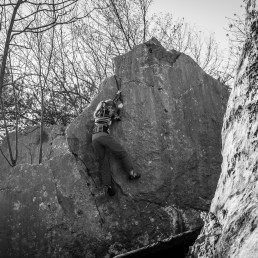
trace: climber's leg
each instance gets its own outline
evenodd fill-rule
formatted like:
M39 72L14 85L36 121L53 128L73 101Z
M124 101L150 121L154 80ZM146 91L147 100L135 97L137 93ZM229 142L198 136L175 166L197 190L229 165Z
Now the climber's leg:
M140 174L136 174L133 170L133 165L131 160L128 154L121 144L115 141L113 137L108 134L102 137L101 136L101 141L104 146L118 159L119 159L124 169L128 175L129 177L129 179L138 179L140 176Z
M110 165L109 157L107 149L105 147L105 153L103 161L101 164L100 168L100 172L102 177L103 184L106 185L111 185L112 179Z
M102 145L101 141L98 140L98 137L97 139L93 139L92 143L94 150L96 153L99 159L99 170L101 175L102 183L105 185L111 185L112 181L110 165L109 160L109 158L106 147Z
M121 144L117 142L111 137L109 147L111 153L120 160L122 165L124 169L128 175L130 180L136 179L140 178L141 175L139 173L135 173L134 170L132 162L130 157L126 151Z
M128 174L131 170L133 170L133 166L130 158L128 154L121 144L115 141L113 137L109 135L107 135L103 141L103 143L108 150L118 159L119 159L123 167Z
M104 133L102 134L97 134L93 135L93 142L96 141L103 147L107 149L118 159L119 159L124 169L128 175L129 179L136 179L140 178L140 174L139 173L135 173L133 169L133 165L131 160L128 154L120 143L116 142L113 137L108 134Z

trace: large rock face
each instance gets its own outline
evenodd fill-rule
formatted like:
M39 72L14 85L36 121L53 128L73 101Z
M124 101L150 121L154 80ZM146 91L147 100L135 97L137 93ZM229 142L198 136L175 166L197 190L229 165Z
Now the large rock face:
M257 150L258 146L258 119L257 115L258 109L258 76L258 20L257 9L253 8L258 5L258 1L248 1L248 20L250 32L247 40L244 46L242 55L239 64L235 85L230 96L224 122L222 135L223 141L223 156L222 173L219 180L217 190L211 206L210 213L206 216L204 229L192 250L192 257L201 257L205 258L214 257L251 258L258 257L258 208L257 204L258 198L258 154Z
M20 164L5 174L0 186L0 206L5 212L0 214L1 231L0 240L0 251L7 257L24 257L28 256L49 257L55 256L68 257L107 257L134 249L200 226L202 222L199 218L200 212L209 208L219 176L221 163L221 145L220 136L222 121L227 99L227 91L224 86L206 74L201 69L190 57L174 51L168 52L154 39L147 43L137 46L129 53L115 58L116 73L123 93L124 106L121 122L113 123L112 134L125 148L131 156L135 169L142 174L142 179L131 183L115 159L111 156L111 166L117 192L116 196L110 197L106 194L100 180L96 161L91 144L91 133L93 125L92 114L99 101L113 97L118 89L113 76L103 82L99 93L84 112L66 129L67 145L60 139L62 150L44 161L41 165Z

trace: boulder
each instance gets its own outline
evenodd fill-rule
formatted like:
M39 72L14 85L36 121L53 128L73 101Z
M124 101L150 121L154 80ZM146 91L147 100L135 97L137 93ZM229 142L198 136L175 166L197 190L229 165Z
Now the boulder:
M225 116L222 134L223 144L222 154L223 156L222 171L214 198L213 198L209 214L205 218L205 224L203 230L192 248L190 257L206 258L219 257L246 258L258 257L258 209L257 205L258 179L258 140L257 136L258 132L258 119L257 115L258 107L258 43L258 11L253 7L258 6L258 1L247 1L249 36L245 42L240 60L234 87L230 95L227 110Z
M0 205L5 211L0 218L1 225L6 221L4 233L8 232L8 228L13 228L12 234L0 234L0 252L4 249L6 257L25 256L51 257L55 255L65 257L109 257L142 247L201 226L203 222L199 217L201 211L208 211L219 177L222 158L220 153L221 149L220 133L228 95L226 87L208 75L187 55L174 51L166 51L155 38L136 47L128 53L114 59L117 84L114 76L107 78L102 84L98 93L87 108L66 129L66 143L60 140L61 150L39 165L21 164L9 170L1 182L0 191ZM91 145L93 122L92 114L99 102L113 97L119 87L122 91L124 106L122 113L122 121L112 124L111 135L126 148L133 161L135 171L140 172L142 176L138 181L129 181L121 166L114 157L110 157L111 170L117 192L114 197L108 196L101 182L97 160Z
M118 122L113 125L112 132L113 137L123 145L130 154L136 171L142 173L142 179L134 184L128 184L127 178L115 160L111 162L114 179L119 186L124 192L135 194L140 198L144 197L150 200L154 197L159 203L169 199L175 204L181 207L189 207L202 210L208 209L216 187L221 164L221 143L220 136L223 116L226 105L228 94L225 87L205 73L190 57L176 51L168 52L157 42L153 40L144 44L137 46L130 52L115 59L116 74L119 79L120 86L123 94L124 106L122 117L122 122ZM83 158L85 154L85 148L90 144L93 121L93 112L100 101L113 97L117 90L117 86L113 76L104 81L99 93L84 112L69 125L66 131L67 137L71 152Z

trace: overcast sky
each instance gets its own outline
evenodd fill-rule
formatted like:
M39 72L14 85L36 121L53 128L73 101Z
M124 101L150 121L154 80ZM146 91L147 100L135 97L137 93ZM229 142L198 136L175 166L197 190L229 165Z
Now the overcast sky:
M202 30L208 32L215 33L215 37L217 41L221 43L221 47L227 47L227 41L225 28L227 28L228 24L226 17L233 18L234 13L239 14L239 15L244 14L244 8L239 7L244 4L242 0L154 0L150 9L150 12L153 13L163 12L164 13L168 12L172 13L175 18L182 18L184 17L186 21L197 26Z

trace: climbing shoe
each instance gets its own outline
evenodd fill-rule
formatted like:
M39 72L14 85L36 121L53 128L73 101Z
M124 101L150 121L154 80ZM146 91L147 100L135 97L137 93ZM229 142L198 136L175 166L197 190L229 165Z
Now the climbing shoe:
M129 175L129 180L135 180L140 178L141 176L141 175L137 173L134 173Z
M119 121L121 121L121 117L119 115L115 115L114 118L114 120Z
M116 193L115 188L110 185L105 186L107 187L107 192L109 196L114 196Z

